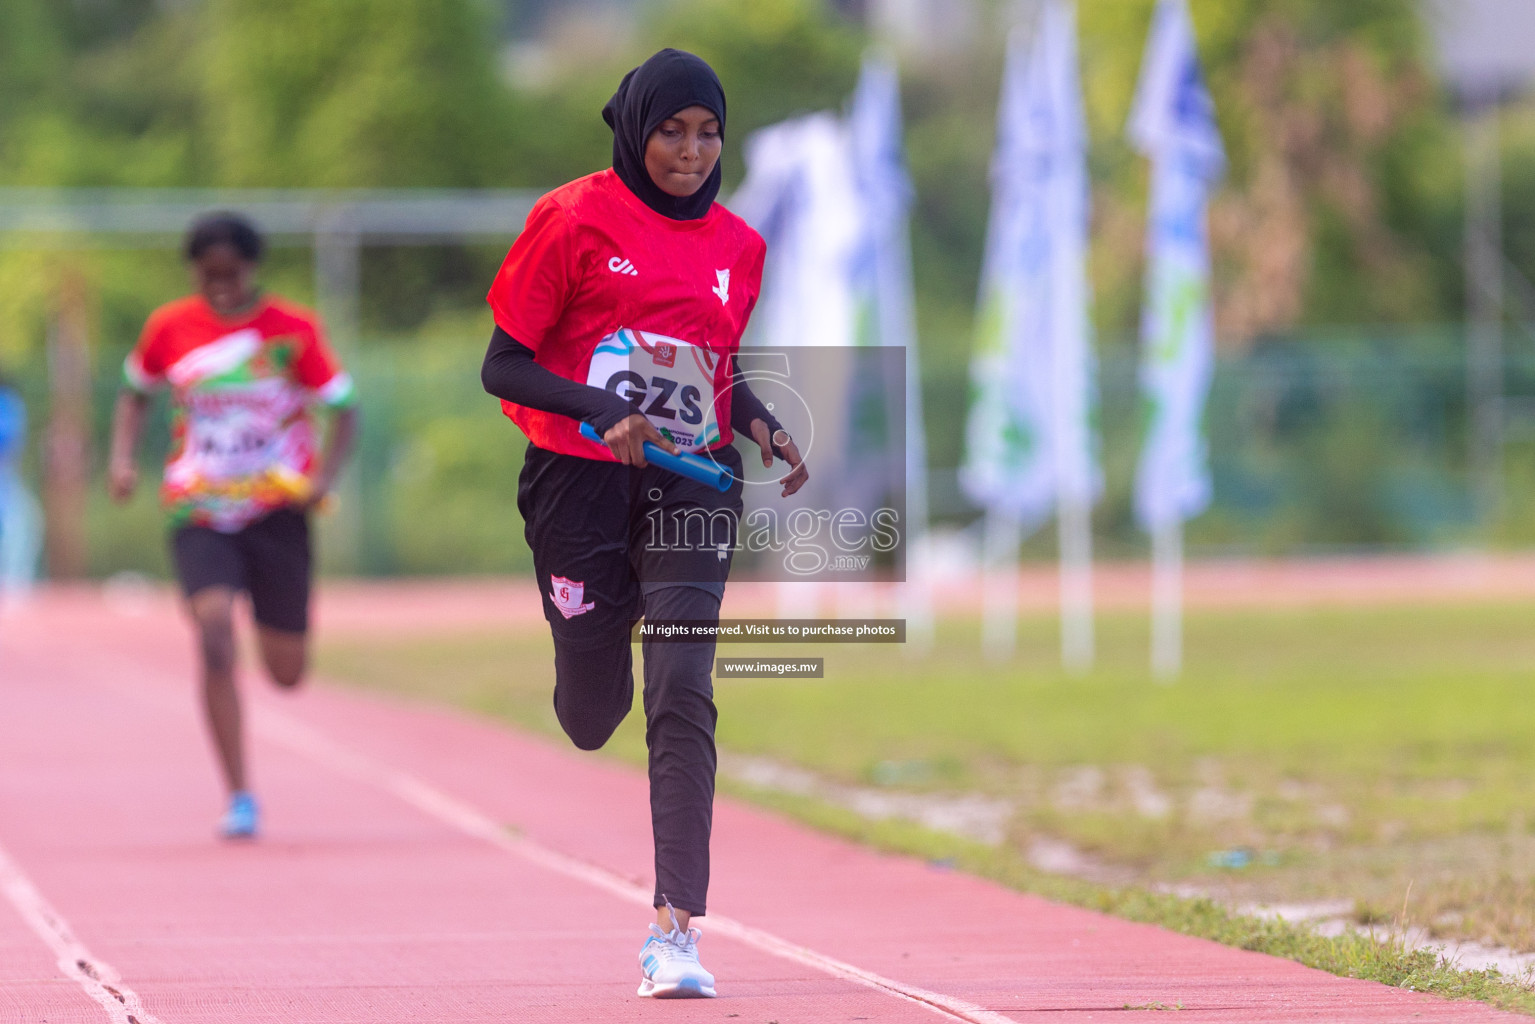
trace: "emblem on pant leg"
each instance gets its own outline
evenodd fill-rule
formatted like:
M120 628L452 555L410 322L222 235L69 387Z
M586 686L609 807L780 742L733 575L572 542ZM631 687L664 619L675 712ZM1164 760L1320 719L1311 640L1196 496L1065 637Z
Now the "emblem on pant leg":
M582 603L584 592L584 582L571 580L551 574L551 599L559 612L567 619L594 609L595 602Z

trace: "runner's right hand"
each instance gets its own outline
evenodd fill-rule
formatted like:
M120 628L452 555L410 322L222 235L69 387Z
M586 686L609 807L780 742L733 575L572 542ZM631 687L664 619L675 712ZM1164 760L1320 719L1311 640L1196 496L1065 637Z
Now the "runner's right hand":
M114 459L109 467L108 480L108 489L110 497L117 502L125 502L131 497L136 488L138 472L134 462Z
M653 424L643 414L635 413L620 421L604 434L603 440L621 463L641 468L647 465L643 450L643 444L648 441L671 454L679 454L675 444L661 436Z

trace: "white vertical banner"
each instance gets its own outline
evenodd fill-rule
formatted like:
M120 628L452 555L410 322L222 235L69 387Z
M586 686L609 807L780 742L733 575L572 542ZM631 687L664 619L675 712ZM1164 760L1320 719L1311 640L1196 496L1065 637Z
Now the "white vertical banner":
M1153 539L1153 672L1162 679L1177 675L1182 665L1182 523L1206 509L1212 497L1207 448L1202 421L1213 368L1214 340L1206 207L1209 193L1225 172L1225 157L1210 96L1202 78L1187 0L1158 0L1129 128L1132 141L1152 161L1140 382L1148 408L1148 426L1136 479L1134 503L1137 520Z
M961 482L970 498L987 509L987 567L1001 570L987 596L983 642L994 656L1010 656L1015 644L1018 546L1022 536L1056 513L1060 540L1060 596L1063 664L1072 669L1084 669L1093 661L1091 507L1100 488L1093 427L1094 368L1087 275L1089 182L1077 60L1075 10L1067 0L1045 0L1031 39L1011 39L998 114L998 142L992 168L993 195L982 280L976 350L972 365L972 397Z
M853 345L856 337L855 310L851 271L863 230L862 206L855 185L847 130L836 115L821 112L768 126L751 135L745 142L746 177L729 201L730 208L755 228L768 244L762 296L754 316L756 338L769 347Z
M768 244L762 291L749 339L771 349L804 346L849 347L858 344L859 296L855 270L866 233L863 200L856 183L849 130L843 120L830 112L818 112L768 126L748 137L745 146L746 177L729 201L730 208L755 228ZM830 507L859 481L865 467L851 463L845 424L828 411L812 425L785 424L806 446L808 425L815 446L811 461L811 478L802 494L822 507ZM779 615L792 618L814 618L822 613L826 596L853 597L867 588L828 587L818 582L780 582L776 587ZM815 410L842 410L848 402L848 382L830 374L822 379L793 382Z
M932 592L925 578L928 521L926 447L912 281L908 213L913 191L905 165L898 75L895 65L884 56L866 56L848 115L855 178L862 201L866 231L860 283L872 315L868 317L870 343L905 348L904 394L887 396L886 409L898 402L904 407L904 450L896 456L903 460L906 512L906 584L901 588L909 649L920 652L930 649L933 638Z

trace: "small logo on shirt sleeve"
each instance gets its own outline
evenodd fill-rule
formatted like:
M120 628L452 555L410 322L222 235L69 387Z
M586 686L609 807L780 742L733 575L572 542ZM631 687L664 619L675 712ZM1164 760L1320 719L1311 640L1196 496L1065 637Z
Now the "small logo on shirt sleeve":
M631 276L638 276L637 270L629 260L620 256L615 256L609 259L607 266L609 270L615 273Z
M717 295L723 304L728 304L729 296L729 285L730 271L727 269L715 271L718 283L716 287L712 289L713 293Z

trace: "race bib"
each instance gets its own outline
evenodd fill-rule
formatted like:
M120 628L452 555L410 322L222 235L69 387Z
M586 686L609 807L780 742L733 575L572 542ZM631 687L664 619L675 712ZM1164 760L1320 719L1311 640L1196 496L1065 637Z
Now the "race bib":
M278 436L276 425L270 417L252 409L233 405L215 414L206 413L189 417L183 458L194 462L201 475L210 480L224 480L252 476L266 469L272 460L271 449Z
M606 337L597 347L591 360L587 383L622 396L682 452L696 452L712 446L721 439L715 412L715 378L720 354L670 337L624 328Z

